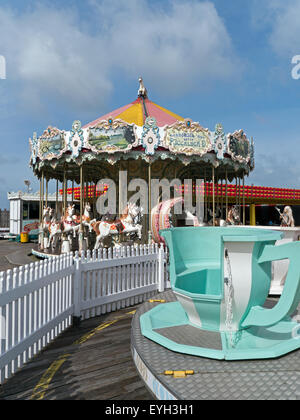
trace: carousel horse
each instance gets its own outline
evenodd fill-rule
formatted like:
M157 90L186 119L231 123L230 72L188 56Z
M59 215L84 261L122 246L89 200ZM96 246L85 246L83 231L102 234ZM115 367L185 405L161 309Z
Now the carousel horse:
M136 233L139 239L141 239L142 224L135 224L134 222L141 212L139 208L133 203L129 203L126 207L121 217L114 222L96 221L92 221L91 225L94 230L96 234L96 243L94 249L98 249L100 246L101 241L102 241L110 235L129 234Z
M281 223L281 227L295 227L295 223L294 221L293 214L292 210L290 206L285 206L285 207L282 214L280 211L281 210L276 207L276 208L280 215Z
M82 221L83 225L89 228L89 232L92 232L93 229L91 225L92 222L96 222L96 219L92 220L91 217L91 207L90 203L86 203L85 205L84 212L82 219Z
M58 219L56 215L55 209L51 209L50 212L51 221L48 228L50 235L48 239L48 244L47 248L51 248L53 252L56 249L58 240L60 235L62 234L62 228L61 223Z
M208 209L211 219L208 223L209 226L222 227L226 227L227 225L227 221L226 221L221 217L222 213L220 208L218 207L216 208L215 217L215 221L213 221L213 211L210 209Z
M72 232L74 238L76 236L76 232L78 232L80 227L80 221L75 213L75 205L70 205L67 207L65 215L62 217L63 233L69 236Z
M230 225L239 225L241 224L239 212L238 207L235 205L233 205L229 211L228 213L227 222Z
M40 228L43 233L47 233L49 229L49 227L51 220L51 214L50 216L51 209L50 207L44 206L43 210L43 214L42 221Z

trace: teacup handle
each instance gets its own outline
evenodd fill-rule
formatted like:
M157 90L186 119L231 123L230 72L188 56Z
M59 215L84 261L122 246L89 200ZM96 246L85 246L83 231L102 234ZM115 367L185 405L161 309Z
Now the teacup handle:
M287 276L281 297L273 309L267 309L260 306L256 306L251 309L242 323L242 327L247 328L245 327L255 326L266 327L274 325L293 313L296 309L300 300L300 242L291 242L277 246L271 245L266 245L258 261L260 263L261 263L285 259L289 259L290 262Z

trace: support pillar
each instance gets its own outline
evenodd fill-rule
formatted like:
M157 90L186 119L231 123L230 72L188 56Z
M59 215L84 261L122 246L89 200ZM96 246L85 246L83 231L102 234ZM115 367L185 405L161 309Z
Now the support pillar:
M256 211L255 211L256 209L255 204L251 204L250 207L250 225L252 226L256 226Z

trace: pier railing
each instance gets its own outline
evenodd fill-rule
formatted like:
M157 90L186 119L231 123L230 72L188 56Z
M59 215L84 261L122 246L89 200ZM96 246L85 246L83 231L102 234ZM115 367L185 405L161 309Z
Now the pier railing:
M165 249L156 245L147 245L136 247L122 247L118 249L102 249L84 254L79 258L79 253L64 255L10 270L0 273L0 383L7 379L65 330L71 326L74 320L87 319L141 303L160 291L164 291L169 285L166 265L167 253Z

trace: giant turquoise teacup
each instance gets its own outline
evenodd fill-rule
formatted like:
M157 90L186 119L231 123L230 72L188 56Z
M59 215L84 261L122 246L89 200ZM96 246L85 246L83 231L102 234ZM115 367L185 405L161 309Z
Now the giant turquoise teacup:
M219 228L188 227L164 230L159 233L166 240L170 254L170 278L172 288L178 300L184 309L191 324L206 330L215 331L238 331L252 326L259 327L267 327L276 324L294 312L300 300L300 242L294 242L275 247L275 242L281 238L281 232L259 230L246 228ZM271 279L271 261L289 259L290 263L285 287L279 303L272 309L263 308L270 289Z

